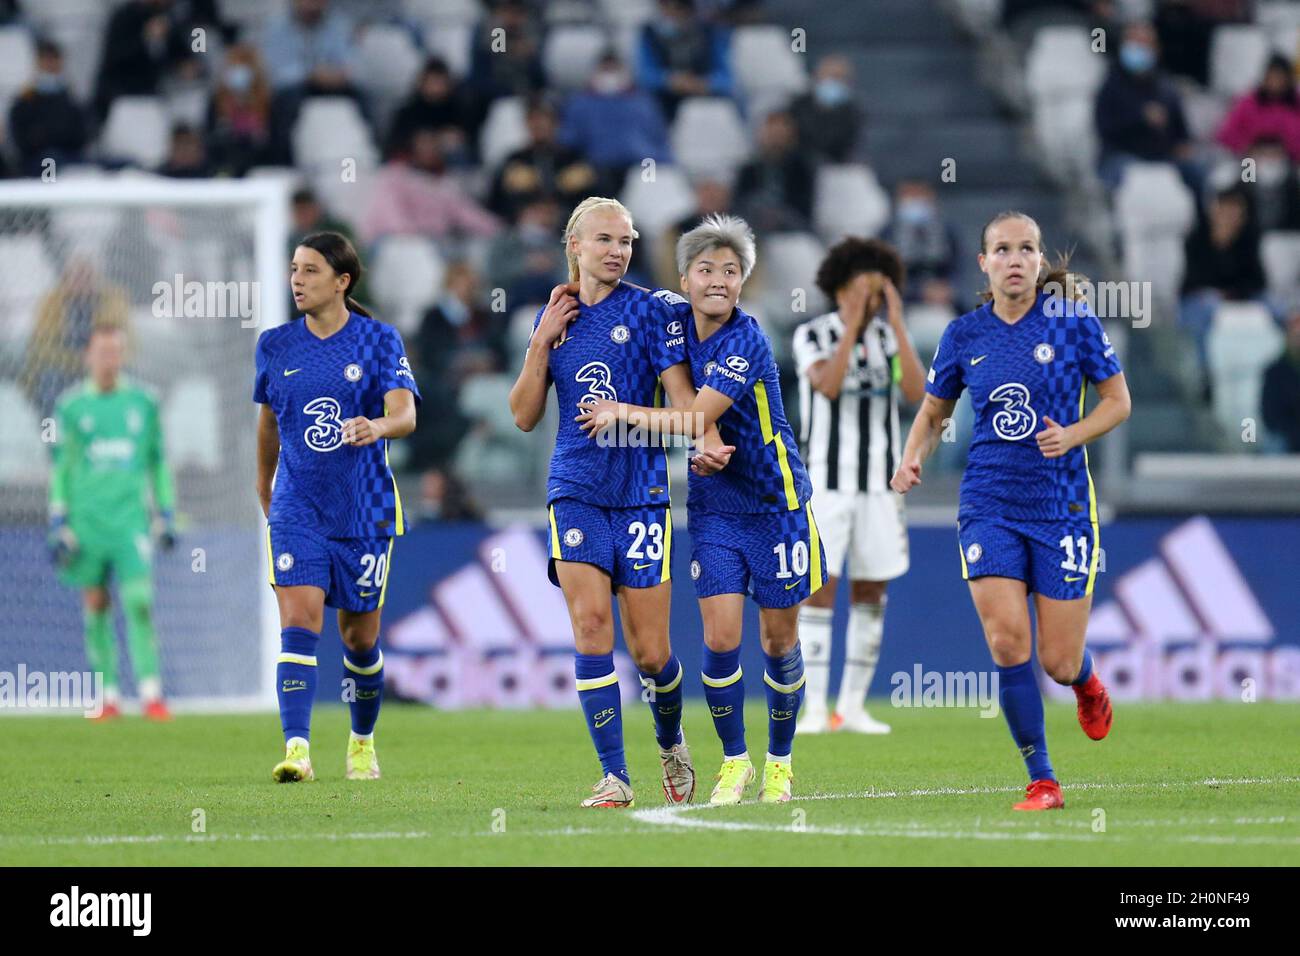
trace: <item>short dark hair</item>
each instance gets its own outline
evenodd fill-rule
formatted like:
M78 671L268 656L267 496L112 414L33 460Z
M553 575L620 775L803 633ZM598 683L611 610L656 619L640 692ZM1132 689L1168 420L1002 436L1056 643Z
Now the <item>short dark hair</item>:
M831 302L835 301L836 293L860 273L879 272L888 277L901 292L905 274L904 265L896 249L889 243L873 238L847 237L831 248L819 268L815 280L818 287Z

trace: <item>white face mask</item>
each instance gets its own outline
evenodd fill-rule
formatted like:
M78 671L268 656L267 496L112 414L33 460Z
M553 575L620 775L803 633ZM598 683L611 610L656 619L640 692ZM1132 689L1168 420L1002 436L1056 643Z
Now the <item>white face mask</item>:
M628 84L627 74L621 70L603 70L594 75L592 81L593 89L598 93L605 95L615 94L625 89Z
M1284 181L1287 175L1288 167L1285 160L1277 159L1265 159L1257 162L1256 173L1257 180L1259 184L1270 187L1275 186Z

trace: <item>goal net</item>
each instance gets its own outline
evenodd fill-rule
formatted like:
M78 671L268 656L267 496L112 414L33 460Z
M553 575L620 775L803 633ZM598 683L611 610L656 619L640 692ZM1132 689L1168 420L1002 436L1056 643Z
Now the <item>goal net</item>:
M0 579L4 609L0 640L0 671L55 674L86 671L80 592L60 585L46 547L53 408L60 392L84 378L83 353L93 323L121 323L127 328L126 375L155 391L160 403L166 454L176 487L177 547L153 557L154 611L165 695L182 710L274 708L274 657L279 632L267 576L263 520L255 496L255 407L250 402L254 345L258 333L287 319L287 187L277 180L183 182L131 176L0 183L0 289L4 298L0 334ZM115 586L113 600L123 696L129 700L135 692Z

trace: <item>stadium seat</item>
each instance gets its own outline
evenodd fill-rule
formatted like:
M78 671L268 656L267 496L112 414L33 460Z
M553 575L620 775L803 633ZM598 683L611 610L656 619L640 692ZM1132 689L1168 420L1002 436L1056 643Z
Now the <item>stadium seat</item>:
M1174 234L1165 235L1121 232L1125 275L1132 280L1150 282L1157 315L1171 315L1176 305L1185 270L1184 237Z
M330 214L352 224L362 221L365 211L369 208L376 181L373 175L359 175L354 183L342 180L336 169L325 167L319 169L310 178L311 187Z
M409 31L399 26L387 24L371 24L364 29L356 49L361 64L357 72L359 84L371 95L393 102L404 98L413 87L424 60Z
M814 226L820 237L830 245L847 235L874 236L887 224L890 213L890 199L870 167L864 164L821 165L816 172L814 199Z
M1245 418L1258 418L1263 369L1277 357L1284 345L1284 337L1267 308L1256 303L1244 302L1225 302L1216 310L1207 341L1208 362L1213 384L1213 403L1215 416L1226 431L1240 433Z
M756 313L771 336L782 337L796 324L816 315L825 307L824 298L813 281L826 249L816 236L809 233L771 233L759 246L756 278L758 282L757 296L753 296L747 289L741 300L745 308ZM796 290L802 290L805 308L802 313L793 312Z
M749 137L736 104L730 99L719 97L691 97L682 101L670 131L670 145L677 162L693 174L730 177L734 170L745 162L751 154Z
M437 23L428 28L424 35L425 46L429 53L444 60L453 76L463 78L469 71L472 53L473 33L474 28L472 24Z
M1256 22L1268 35L1272 36L1279 32L1300 27L1300 5L1288 0L1273 0L1273 2L1259 2L1256 6Z
M210 377L200 374L187 376L177 382L162 405L162 422L169 465L175 471L190 466L213 472L220 472L223 465L220 426L221 420L220 401L216 384Z
M1105 53L1093 52L1089 30L1079 26L1045 26L1035 33L1026 59L1025 78L1028 91L1037 99L1055 99L1062 96L1085 95L1092 96L1105 78L1107 61Z
M953 7L959 21L968 30L978 36L987 36L999 29L1002 14L1003 0L954 0Z
M0 482L7 486L40 480L48 469L49 451L41 439L42 433L39 414L15 382L0 380L0 406L6 411L0 418Z
M482 20L486 12L484 4L477 0L402 0L402 7L407 17L419 23L462 25L475 25Z
M1040 152L1040 165L1046 173L1059 183L1069 184L1083 178L1094 178L1098 143L1093 113L1093 102L1091 94L1068 94L1056 99L1035 97L1032 119L1034 138Z
M35 62L35 50L29 29L19 26L0 27L0 103L4 106L6 118L10 102L31 80Z
M495 170L510 153L528 144L528 134L525 119L525 105L522 97L512 96L499 98L493 101L480 132L479 147L484 166L489 170Z
M776 91L792 95L803 92L809 86L804 56L794 52L790 30L776 25L748 25L738 27L733 31L730 51L732 68L741 89L747 97L759 92Z
M100 153L107 158L133 162L148 169L155 169L163 163L168 152L171 123L162 99L151 96L123 96L113 100L99 143Z
M655 0L600 0L600 7L604 18L608 23L624 26L630 25L638 28L656 16L656 5Z
M1122 231L1144 233L1175 233L1181 236L1186 234L1193 224L1195 213L1195 199L1172 164L1136 162L1129 165L1114 198L1117 219Z
M6 293L6 319L0 325L0 340L23 342L30 333L36 310L44 296L52 290L58 279L58 266L51 259L42 240L34 235L0 235L0 262L4 262L7 275L21 278L20 282L13 283Z
M1225 117L1230 106L1229 99L1205 90L1193 81L1174 81L1182 100L1183 108L1190 136L1196 141L1212 142Z
M546 37L542 53L543 68L549 85L564 91L577 90L585 85L601 55L610 44L610 38L603 28L587 24L571 24L552 27Z
M339 96L312 96L304 102L292 132L292 146L295 165L305 169L329 168L337 175L342 159L355 160L358 169L372 168L378 163L379 155L370 130L357 105L351 98Z
M923 364L927 367L937 347L944 330L951 321L957 317L955 309L945 306L919 303L906 306L904 313L907 327Z
M651 248L646 240L655 240L668 227L692 213L695 208L695 197L689 178L681 167L656 163L653 182L644 181L642 167L633 167L629 169L619 198L632 214L644 248Z
M370 271L368 287L379 304L382 318L392 323L406 336L417 332L422 314L435 300L441 287L445 265L434 243L429 239L418 236L390 236L380 242Z
M1267 280L1269 293L1284 303L1300 303L1300 232L1271 231L1265 234L1261 240L1260 253Z
M1216 27L1212 37L1210 55L1210 87L1216 94L1235 97L1250 90L1258 84L1270 51L1269 39L1261 27L1245 24L1224 24Z

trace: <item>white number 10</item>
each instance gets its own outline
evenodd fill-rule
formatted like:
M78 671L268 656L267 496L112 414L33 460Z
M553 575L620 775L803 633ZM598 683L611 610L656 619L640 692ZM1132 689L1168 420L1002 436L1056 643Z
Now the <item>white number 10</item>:
M808 572L809 558L809 551L807 543L803 541L796 541L790 550L790 559L787 565L786 546L784 542L777 545L773 548L773 552L777 554L780 569L776 575L777 579L785 579L795 576L801 577Z

